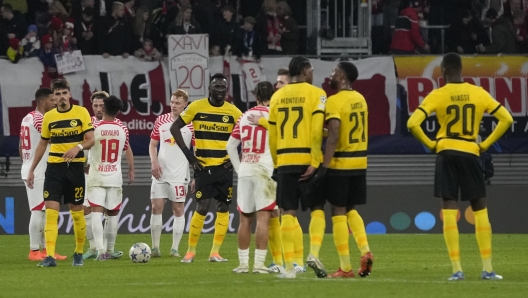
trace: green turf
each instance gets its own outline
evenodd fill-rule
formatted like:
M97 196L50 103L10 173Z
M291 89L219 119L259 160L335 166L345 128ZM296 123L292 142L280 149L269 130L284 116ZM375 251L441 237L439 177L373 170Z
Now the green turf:
M369 235L370 246L375 256L374 270L370 277L344 280L334 279L317 279L309 268L306 274L299 274L296 280L280 280L274 275L233 274L231 270L238 265L236 235L229 234L221 251L222 255L230 261L226 263L208 263L207 259L212 240L212 235L202 235L198 248L198 254L194 264L181 264L179 258L169 258L171 235L165 233L162 238L162 258L153 259L147 264L135 264L128 260L128 248L135 242L145 242L150 245L150 235L118 235L117 247L125 251L124 259L114 261L99 262L86 260L84 267L71 267L71 259L59 261L57 268L37 268L36 263L27 260L28 246L28 236L0 236L0 243L0 297L148 297L296 297L484 297L528 297L528 258L526 251L528 235L494 235L494 269L505 278L501 281L484 281L479 279L481 268L480 260L474 235L460 235L462 263L466 276L466 281L446 282L451 270L442 235ZM321 259L330 272L338 268L338 258L333 245L332 235L326 235L321 253ZM70 255L73 248L73 236L60 235L58 245L58 253ZM359 263L359 254L351 238L351 257L356 273ZM186 249L186 234L179 249ZM308 252L308 237L305 235L305 252ZM253 251L250 252L250 264L253 259Z

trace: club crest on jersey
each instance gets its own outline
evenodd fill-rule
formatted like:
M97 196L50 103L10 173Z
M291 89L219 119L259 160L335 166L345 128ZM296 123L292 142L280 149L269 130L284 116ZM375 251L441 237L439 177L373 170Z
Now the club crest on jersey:
M74 127L77 126L77 121L75 120L71 120L70 122L70 126Z
M223 122L227 123L229 121L229 117L227 116L223 116L222 119Z
M196 194L196 198L198 199L202 197L202 195L201 191L197 191Z
M170 144L168 145L174 146L176 143L174 138L168 138L170 139L166 139L165 138L164 143Z
M326 104L326 99L327 101L326 96L325 97L324 95L320 97L320 100L322 104Z
M48 191L44 191L43 196L44 198L48 198L49 196L49 192Z

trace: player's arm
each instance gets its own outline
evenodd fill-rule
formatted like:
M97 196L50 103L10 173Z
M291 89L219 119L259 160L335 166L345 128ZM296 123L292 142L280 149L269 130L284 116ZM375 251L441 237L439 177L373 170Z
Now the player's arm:
M419 107L419 108L415 110L407 122L407 126L412 135L416 138L430 150L433 152L436 146L436 142L432 140L426 135L421 127L422 122L428 117L427 112L423 108Z
M29 170L28 176L26 180L28 187L32 189L33 188L34 176L34 171L37 166L41 160L45 152L49 142L49 141L50 140L41 138L36 148L34 157L33 162Z
M312 157L311 162L311 167L318 168L322 162L321 157L321 148L323 137L324 116L324 112L319 110L314 112L312 116L311 139L311 155Z
M162 170L158 160L158 156L157 147L159 143L159 141L151 138L150 140L149 149L149 154L151 161L151 170L152 174L155 178L159 180L160 179L162 174Z
M323 163L321 167L328 168L333 157L335 153L338 141L340 129L341 122L337 119L329 119L327 126L327 132L328 134L326 142Z
M240 139L238 139L232 136L231 135L226 146L227 152L229 156L229 158L233 167L237 173L239 172L240 162L241 164L240 159L237 148L241 143Z
M203 169L202 162L196 158L192 151L187 147L184 141L182 136L181 129L186 125L181 116L175 121L174 121L170 128L170 131L175 140L175 141L184 154L187 159L194 169L199 171Z
M129 168L128 173L127 175L129 180L129 184L133 182L135 179L135 174L134 157L133 153L130 144L125 152L125 156Z
M270 109L268 124L269 123L268 129L269 133L269 146L275 170L277 167L277 132L276 121L275 123L276 116L273 108Z
M499 105L496 110L489 113L494 116L499 121L497 125L491 134L482 142L479 145L481 149L481 153L485 151L505 133L510 127L513 122L513 118L507 109L501 105Z
M94 133L93 129L85 132L85 137L84 141L77 145L73 147L63 154L63 157L66 162L71 162L78 154L81 150L86 149L90 149L95 143Z

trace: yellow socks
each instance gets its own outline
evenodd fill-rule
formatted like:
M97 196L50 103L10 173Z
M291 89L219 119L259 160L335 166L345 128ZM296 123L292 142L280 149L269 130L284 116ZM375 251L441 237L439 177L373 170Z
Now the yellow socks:
M340 260L340 267L342 271L347 272L352 271L349 255L349 235L347 221L347 217L343 215L341 216L332 216L333 226L333 235L334 241Z
M450 259L452 263L453 273L455 273L462 270L460 262L459 236L459 233L456 219L458 210L454 209L442 209L443 219L443 231L444 237L449 254Z
M288 271L294 269L293 265L294 259L294 238L295 220L295 216L288 214L282 216L281 232L282 236L283 255L284 254L285 269Z
M86 222L84 216L84 212L83 210L75 211L70 210L70 213L72 217L73 221L73 226L75 238L76 242L75 253L80 253L82 255L86 237ZM56 235L55 238L56 240Z
M493 272L491 261L492 251L491 238L492 240L492 233L491 226L489 221L487 208L474 212L473 212L475 219L475 231L478 244L483 265L483 270L487 272Z
M363 256L370 251L367 238L364 222L362 218L357 211L353 209L347 213L347 217L348 223L352 231L357 245L361 253L361 256Z
M189 253L196 253L196 247L201 234L202 229L204 224L205 216L203 216L196 212L194 212L192 217L191 222L189 233L189 237L188 244L189 245L188 250Z
M283 266L282 251L281 231L280 226L280 217L270 218L269 231L268 244L273 258L273 262L277 265Z
M211 249L210 255L217 254L218 254L226 235L228 229L229 219L229 212L217 212L217 217L215 223L215 228L213 244L212 251ZM202 222L202 227L203 225L203 220Z
M311 219L309 227L310 239L310 252L314 257L319 258L319 252L322 244L325 231L325 224L326 226L324 211L322 210L315 210L311 212Z
M303 236L303 232L297 217L295 217L294 238L294 249L295 261L299 266L303 267L304 265L304 255Z
M46 214L45 229L44 234L45 232L45 236L47 255L55 258L55 254L56 244L58 233L58 222L59 212L55 210L51 209L46 209L45 214Z

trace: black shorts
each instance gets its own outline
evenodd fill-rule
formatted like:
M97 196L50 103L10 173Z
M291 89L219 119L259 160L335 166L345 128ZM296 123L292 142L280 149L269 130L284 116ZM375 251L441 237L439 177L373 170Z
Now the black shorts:
M65 204L80 205L84 204L85 190L85 184L84 163L80 162L74 162L70 163L48 163L45 174L44 189L44 201L54 201Z
M284 173L282 174L277 174L277 192L276 190L277 205L284 210L296 210L299 208L299 204L301 205L301 209L304 211L310 208L314 205L311 200L311 197L319 197L314 194L307 197L305 190L307 190L308 182L302 181L301 183L299 180L302 174L303 173Z
M451 200L458 200L459 189L462 201L479 199L486 197L486 193L485 180L481 163L479 157L473 154L450 150L439 152L436 161L434 195L433 196Z
M195 182L195 196L197 201L204 199L209 199L213 198L217 200L230 204L232 200L233 190L233 168L226 169L223 164L219 166L207 167L200 171L196 171L194 174Z
M366 204L366 195L367 191L366 174L359 174L357 175L341 176L327 175L325 176L324 185L324 196L329 203L337 207L347 207L347 209L351 209L358 205L362 205Z

